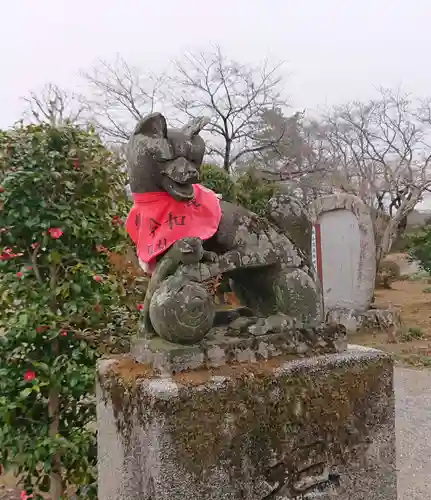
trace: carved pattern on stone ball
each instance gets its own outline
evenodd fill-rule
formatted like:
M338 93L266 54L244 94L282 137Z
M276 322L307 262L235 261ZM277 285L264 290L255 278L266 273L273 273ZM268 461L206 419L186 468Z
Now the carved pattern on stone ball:
M151 321L158 335L168 341L189 344L201 341L213 324L215 314L215 310L211 296L202 283L180 280L174 276L166 279L155 293L152 299L150 307L150 315Z

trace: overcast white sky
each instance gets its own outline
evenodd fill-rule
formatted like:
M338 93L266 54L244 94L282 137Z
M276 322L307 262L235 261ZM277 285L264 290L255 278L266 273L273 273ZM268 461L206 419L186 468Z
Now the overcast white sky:
M23 105L19 98L50 81L74 89L78 84L77 71L90 66L101 58L112 59L118 53L131 63L156 71L186 49L207 48L209 43L220 44L225 53L246 62L256 63L266 56L286 62L287 90L295 107L310 108L354 98L366 98L372 95L374 86L400 86L419 95L431 95L431 66L430 61L431 39L431 0L227 0L214 2L191 0L16 0L12 2L3 0L0 12L0 45L2 49L0 88L0 127L6 127L21 117Z
M0 82L0 128L7 127L20 118L23 108L21 97L50 81L80 92L78 71L89 67L101 59L113 59L118 52L132 65L138 65L151 71L165 68L170 61L186 50L205 49L211 44L219 44L227 55L245 62L256 63L268 56L274 61L285 60L286 90L294 107L313 109L320 105L332 104L353 99L368 99L378 86L399 87L420 96L431 95L431 0L218 0L214 2L191 0L16 0L12 2L3 0L0 12L1 77Z

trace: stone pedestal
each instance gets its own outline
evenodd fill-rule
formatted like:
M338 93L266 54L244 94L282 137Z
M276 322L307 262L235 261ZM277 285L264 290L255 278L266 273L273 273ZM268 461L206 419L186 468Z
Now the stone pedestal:
M163 378L152 372L152 368L128 358L104 360L98 366L98 385L99 499L106 500L289 500L297 499L396 500L395 439L394 420L393 367L391 359L379 351L350 346L347 352L301 359L282 356L255 363L238 363L208 370L195 370Z
M280 331L285 321L284 316L280 315L258 320L245 317L238 318L236 325L238 329L214 329L199 343L192 345L183 345L171 343L156 336L149 339L136 337L131 344L131 356L136 360L148 366L155 374L164 375L197 369L212 369L231 364L263 362L282 355L307 356L326 354L345 351L347 347L347 339L345 327L337 325L297 326L284 331ZM251 320L252 326L248 327L249 333L244 332L242 326L247 326ZM275 331L267 332L270 328Z

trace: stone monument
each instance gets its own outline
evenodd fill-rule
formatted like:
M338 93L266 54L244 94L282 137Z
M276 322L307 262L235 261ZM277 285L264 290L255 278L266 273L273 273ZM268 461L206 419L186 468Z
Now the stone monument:
M129 356L99 362L98 374L99 499L108 500L177 500L186 499L209 500L281 500L323 498L396 500L392 360L381 352L347 346L345 328L333 322L323 323L321 292L310 249L311 218L300 202L283 194L270 201L268 220L237 206L219 200L214 193L198 184L205 145L199 134L206 122L198 119L182 129L168 129L163 115L156 113L139 122L128 143L127 158L134 204L125 226L135 244L141 264L151 275L140 326ZM217 309L214 300L214 280L228 275L242 307Z
M378 328L387 330L400 328L400 313L396 308L378 309L372 306L376 275L376 257L374 228L369 207L358 197L350 194L343 193L321 197L312 202L310 212L316 235L315 242L317 270L322 287L325 317L344 325L348 332L354 332L364 327Z

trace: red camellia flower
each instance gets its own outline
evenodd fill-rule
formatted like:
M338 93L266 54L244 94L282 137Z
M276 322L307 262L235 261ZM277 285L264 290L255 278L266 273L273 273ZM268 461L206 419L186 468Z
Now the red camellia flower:
M31 266L26 266L26 270L29 271L30 271L34 268Z
M0 256L0 260L3 261L9 260L16 256L18 256L18 254L10 254L2 253Z
M0 255L0 260L3 261L9 260L13 258L22 256L23 254L22 252L14 253L13 252L12 248L8 247L9 248L4 248L3 252Z
M24 377L23 377L25 381L31 381L35 379L36 377L36 373L34 371L28 370L24 373Z
M16 275L17 278L22 278L23 275L22 272L17 272Z
M44 325L42 325L38 327L37 326L36 331L38 333L42 333L48 329L48 326Z
M78 158L74 158L73 161L73 168L76 170L80 169L79 168L79 162Z
M34 249L38 248L40 245L40 243L38 242L33 243L31 244L31 248Z
M106 247L100 244L96 245L96 250L100 253L105 253L109 250Z
M4 192L5 190L3 186L0 186L0 193Z
M63 230L62 232L61 228L52 228L48 229L48 232L53 239L57 239L61 237L63 234Z
M33 494L29 494L29 496L24 489L23 491L20 492L20 500L26 500L33 499Z
M142 311L143 309L143 304L139 304L141 303L137 304L137 306L136 306L138 311Z
M102 277L99 275L95 275L94 277L93 275L93 280L97 282L101 282L102 281Z
M65 337L69 334L68 333L67 331L61 331L60 334L60 336Z
M122 225L122 219L118 216L114 216L111 220L112 225Z

